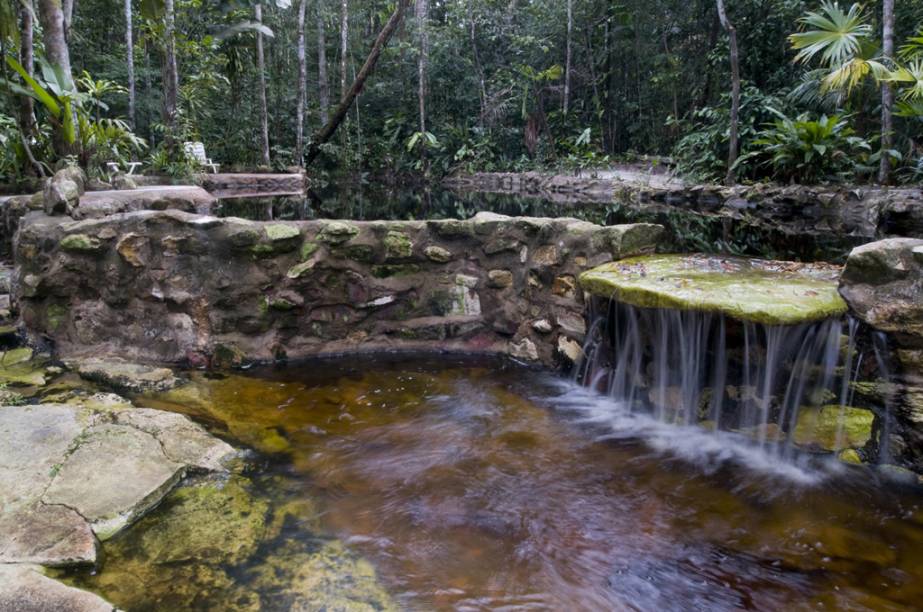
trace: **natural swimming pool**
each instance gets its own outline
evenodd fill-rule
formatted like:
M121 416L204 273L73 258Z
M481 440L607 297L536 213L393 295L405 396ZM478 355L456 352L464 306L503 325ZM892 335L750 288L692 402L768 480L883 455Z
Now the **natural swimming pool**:
M255 451L231 477L221 482L201 480L172 494L154 513L104 546L100 570L71 574L71 579L127 610L180 609L710 609L909 609L923 598L923 496L879 482L862 468L831 468L823 460L802 468L812 477L792 480L779 471L754 469L733 452L715 454L704 430L663 426L619 414L608 400L552 375L502 361L434 355L384 358L378 355L315 361L296 366L222 375L191 373L192 383L165 394L136 399L139 404L188 413L226 439ZM682 453L652 450L668 446L684 449Z

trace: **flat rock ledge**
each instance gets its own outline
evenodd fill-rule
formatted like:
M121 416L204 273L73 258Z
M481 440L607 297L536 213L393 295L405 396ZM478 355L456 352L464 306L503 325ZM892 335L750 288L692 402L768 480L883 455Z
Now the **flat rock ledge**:
M584 291L602 298L609 298L638 307L689 310L718 313L743 321L772 325L788 325L811 322L844 315L848 306L837 291L840 267L824 264L808 264L729 257L697 255L651 255L631 258L599 266L582 274L578 280Z
M113 610L113 606L94 595L64 585L42 575L40 568L96 563L99 541L109 539L155 506L189 472L219 471L237 451L182 415L132 406L127 402L74 403L0 406L0 497L0 610Z

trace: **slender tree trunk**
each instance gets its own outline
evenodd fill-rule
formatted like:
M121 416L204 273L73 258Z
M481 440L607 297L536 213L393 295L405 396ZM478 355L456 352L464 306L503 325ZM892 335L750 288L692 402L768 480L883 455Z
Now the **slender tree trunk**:
M306 166L310 165L317 157L320 151L320 146L328 141L335 132L346 116L354 100L359 94L378 61L384 48L403 19L409 0L399 0L395 10L377 37L368 56L344 99L339 104L330 120L317 132L312 140L306 160Z
M20 5L20 39L19 62L31 77L34 73L33 34L34 30L32 6L31 0ZM33 98L26 96L19 96L20 103L19 122L21 132L27 136L32 135L34 128L34 109Z
M66 39L69 35L73 17L75 5L75 0L62 0L63 20L64 34Z
M71 70L70 57L65 35L64 14L59 0L39 0L39 18L42 28L42 33L46 58L48 62L59 69L62 75L64 88L70 90L74 90L74 83ZM62 128L55 131L54 143L55 151L61 156L73 153L73 145L65 140Z
M889 183L891 167L890 158L887 153L893 146L893 90L890 83L883 82L881 86L881 155L878 179L881 184ZM894 0L883 0L882 30L882 55L886 63L890 63L894 54Z
M479 83L480 101L480 111L478 121L478 126L483 126L486 110L487 97L485 77L478 50L476 35L476 23L472 8L473 0L468 0L467 5L467 9L468 19L470 23L470 39L472 47L474 63Z
M327 124L329 116L330 90L327 71L325 24L323 12L322 0L317 0L316 10L318 37L318 72L319 118L319 124L322 126Z
M303 162L304 140L304 115L306 100L306 65L305 42L305 17L307 0L299 0L297 26L298 89L298 95L296 113L296 143L295 160L299 165Z
M164 90L163 107L164 123L167 129L164 138L164 143L172 152L175 148L177 104L179 84L175 47L175 19L174 0L164 0L164 16L165 20L164 43L165 47L164 52L163 88Z
M566 47L565 74L563 101L563 111L565 115L569 112L569 103L571 83L572 55L573 8L573 0L567 0L566 8L567 12Z
M340 47L340 100L345 99L347 92L347 65L348 43L349 15L348 0L341 0Z
M150 99L153 94L151 75L151 52L149 39L143 38L144 52L144 71L143 75L145 99ZM152 128L153 122L150 121L150 117L146 115L145 117L147 121L149 146L152 148L156 145L156 134Z
M739 54L737 40L736 29L730 21L727 16L723 0L716 0L719 17L722 26L728 34L731 71L732 97L730 115L728 164L727 172L725 180L727 184L733 184L735 180L735 171L733 167L739 155L739 123L740 89Z
M416 17L419 39L418 75L418 98L419 120L419 130L421 133L426 131L426 95L427 89L426 84L428 56L428 42L427 19L428 9L427 4L427 0L416 0L415 5Z
M135 127L135 99L136 95L135 88L134 60L133 45L132 8L132 4L131 0L124 0L124 13L126 25L126 58L128 85L128 115L129 123L133 130Z
M260 103L260 129L261 163L266 166L270 165L270 155L268 129L268 109L266 93L265 72L265 63L262 33L258 31L256 37L257 66L258 76L258 91ZM258 24L262 24L262 8L260 3L253 6L255 19Z

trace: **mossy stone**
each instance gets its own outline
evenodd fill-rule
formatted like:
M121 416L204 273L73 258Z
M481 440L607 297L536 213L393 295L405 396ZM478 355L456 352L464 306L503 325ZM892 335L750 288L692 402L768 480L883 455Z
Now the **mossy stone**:
M300 231L297 227L287 224L278 223L267 225L264 230L266 235L269 240L274 242L290 240L295 238L300 237Z
M235 232L229 235L228 240L232 246L240 248L249 247L257 243L260 238L259 232L251 228L247 228Z
M96 252L102 248L102 243L98 238L83 234L71 234L63 238L60 242L60 246L63 250L82 252Z
M57 304L50 304L46 310L46 323L49 331L56 331L66 318L68 311L67 307Z
M438 246L429 246L424 249L425 256L430 260L437 263L446 263L452 260L452 253L446 249Z
M383 241L386 251L386 257L389 259L404 259L410 257L413 252L413 243L407 235L401 232L389 231Z
M373 245L363 244L355 244L353 245L346 245L342 250L342 256L347 259L363 263L369 263L374 260L375 253Z
M677 309L720 313L736 319L771 325L789 325L842 316L848 309L837 289L840 267L824 264L806 264L728 257L697 255L652 255L636 257L603 265L583 273L579 279L581 287L591 294L640 307Z
M176 490L166 501L165 515L137 527L140 531L138 544L155 564L174 564L195 561L236 564L252 555L262 537L267 522L268 504L265 500L253 497L246 489L247 480L241 477L232 476L226 480L209 479Z
M828 405L817 408L801 408L793 434L793 439L796 444L832 451L845 447L860 447L866 444L870 437L874 415L868 410L848 406Z
M340 221L331 221L324 226L318 236L318 240L330 244L342 244L354 238L360 231L358 227L352 224Z
M300 252L300 256L302 261L306 261L321 247L316 242L312 241L305 241L302 246Z
M42 361L35 360L32 349L23 347L0 353L0 383L24 386L40 386L45 384L46 379Z
M309 260L296 265L289 269L286 274L287 278L292 279L297 279L314 268L316 262L313 260Z

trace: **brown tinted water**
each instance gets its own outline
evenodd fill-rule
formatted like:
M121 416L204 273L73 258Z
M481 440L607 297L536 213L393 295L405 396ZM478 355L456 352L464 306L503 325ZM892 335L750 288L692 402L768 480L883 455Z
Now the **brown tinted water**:
M189 413L225 438L257 450L253 468L222 483L216 503L221 519L209 519L195 487L172 495L156 512L105 546L100 570L71 576L77 584L98 591L126 610L224 609L364 609L553 610L910 609L923 605L923 495L876 482L870 471L807 464L785 469L762 463L702 432L606 418L607 401L548 375L503 362L455 360L442 356L383 359L352 358L211 378L195 373L191 385L139 403Z

